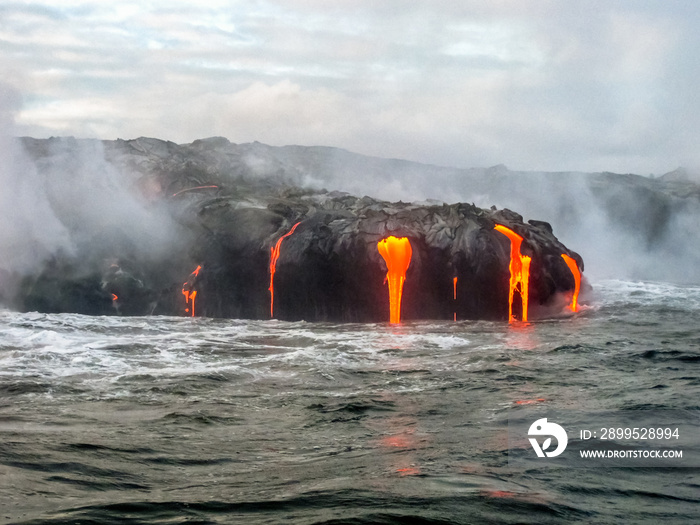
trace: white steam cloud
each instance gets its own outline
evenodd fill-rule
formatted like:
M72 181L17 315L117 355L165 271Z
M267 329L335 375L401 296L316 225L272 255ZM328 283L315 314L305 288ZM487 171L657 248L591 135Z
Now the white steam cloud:
M16 108L12 102L19 100L18 94L7 87L0 84L0 154L4 160L0 165L0 184L2 189L0 196L0 269L11 272L29 273L36 270L38 265L60 250L72 251L70 236L68 231L55 214L43 183L34 165L26 156L20 144L12 135L13 128L12 113Z
M17 108L18 95L5 87L3 92L0 116L0 154L4 160L0 166L0 270L5 281L39 272L49 262L58 259L70 260L79 266L74 271L93 271L107 255L116 255L150 261L166 258L182 240L180 230L169 212L159 203L146 201L139 188L139 177L106 161L102 142L97 140L83 141L62 138L43 141L23 140L13 137L13 113ZM6 292L13 284L4 281L0 286Z
M509 171L504 165L490 168L462 170L356 155L334 148L318 148L307 160L295 155L296 148L277 148L270 152L306 185L344 191L356 195L367 195L391 201L418 201L431 199L447 202L469 202L481 207L508 208L522 215L525 220L543 220L552 224L555 235L568 247L583 256L587 276L593 279L612 278L669 281L683 283L700 283L700 230L700 189L690 181L657 180L634 175L569 172L558 173ZM309 160L319 156L323 161Z

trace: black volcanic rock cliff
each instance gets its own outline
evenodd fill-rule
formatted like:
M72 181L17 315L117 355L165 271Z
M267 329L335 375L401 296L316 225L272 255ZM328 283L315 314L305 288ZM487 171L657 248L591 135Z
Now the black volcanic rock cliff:
M72 238L65 249L58 249L32 272L3 269L21 279L11 295L14 306L25 310L132 315L155 314L186 315L193 303L185 298L196 291L196 315L260 319L270 318L270 253L280 238L298 223L294 233L283 240L274 278L274 317L285 320L374 322L388 320L388 294L384 281L386 266L377 249L377 242L390 235L409 238L414 252L404 286L402 319L508 319L510 240L493 229L499 223L523 236L522 253L532 258L529 287L531 316L541 314L574 287L574 278L560 254L570 254L583 271L583 259L558 241L547 221L528 221L509 209L483 209L471 204L412 203L394 202L305 187L310 179L320 179L325 169L343 171L342 154L332 163L323 162L324 149L288 148L281 159L262 144L236 145L218 137L183 145L152 139L105 141L24 138L21 143L40 175L53 180L49 202ZM123 202L100 201L99 197L111 186L93 188L78 199L65 197L85 186L75 173L109 178L119 195L128 193ZM101 209L113 207L120 220L94 225ZM97 210L84 211L85 204L97 198Z

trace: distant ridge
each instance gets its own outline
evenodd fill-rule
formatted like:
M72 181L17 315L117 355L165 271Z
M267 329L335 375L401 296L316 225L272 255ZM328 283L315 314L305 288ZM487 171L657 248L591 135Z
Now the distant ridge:
M257 142L236 144L223 137L209 137L182 144L151 138L106 141L66 138L36 139L25 137L20 139L31 157L39 161L50 152L68 149L74 144L100 145L108 162L128 171L137 179L150 180L159 173L174 172L204 181L214 176L343 192L395 202L435 201L448 203L467 202L485 208L493 206L518 210L523 216L548 221L564 241L580 248L588 266L604 275L700 283L700 240L696 225L700 223L700 179L682 167L657 177L605 172L568 172L514 171L501 164L489 167L459 168L425 164L404 160L361 155L341 148L324 146L272 146ZM618 255L621 249L632 254L623 258Z

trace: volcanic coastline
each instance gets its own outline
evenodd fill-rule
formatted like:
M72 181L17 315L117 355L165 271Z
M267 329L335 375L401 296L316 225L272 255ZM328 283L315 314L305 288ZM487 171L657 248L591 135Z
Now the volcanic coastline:
M405 239L410 245L410 261L402 279L401 319L478 319L511 320L537 318L564 310L577 286L575 270L584 271L583 258L560 242L547 221L528 220L510 209L481 208L469 203L393 202L306 186L301 173L295 181L276 166L222 138L203 139L184 146L155 139L104 141L63 138L41 139L22 138L20 142L39 173L62 165L61 173L89 173L93 168L86 158L103 160L94 167L96 178L107 175L130 197L128 203L116 203L121 212L136 202L145 218L155 209L161 218L158 228L139 218L130 228L106 222L91 229L90 220L64 221L74 241L45 259L30 272L3 269L4 281L17 283L2 290L4 302L21 311L70 312L94 315L183 315L231 318L350 322L389 322L388 262L377 246L387 238ZM520 272L527 270L524 281L514 281L514 263ZM63 193L81 190L67 182ZM97 198L95 190L84 199Z

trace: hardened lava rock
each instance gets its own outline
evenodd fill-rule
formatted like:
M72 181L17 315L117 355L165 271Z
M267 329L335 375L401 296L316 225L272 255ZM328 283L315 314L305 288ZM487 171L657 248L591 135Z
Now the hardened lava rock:
M569 254L583 271L582 258L557 240L548 222L523 220L519 214L505 209L484 209L465 203L448 204L391 202L304 187L301 172L292 177L281 161L264 157L264 148L254 144L241 149L223 139L209 139L182 146L149 138L130 141L88 141L90 156L83 141L72 139L23 140L40 175L45 171L56 179L57 166L65 166L60 173L82 173L83 178L109 176L110 185L96 186L94 192L117 190L124 203L102 198L105 215L112 207L122 219L113 221L93 213L92 220L81 219L82 201L76 198L60 218L74 241L68 249L56 252L38 268L25 274L5 299L18 309L100 315L191 315L212 317L347 322L388 322L387 266L376 244L388 236L407 237L413 252L403 285L401 319L509 319L510 240L494 228L499 223L523 237L521 254L530 258L529 289L530 316L545 315L551 304L574 288L574 278L561 254ZM92 173L85 158L95 159L97 150L102 151L101 172ZM60 191L59 198L81 188L77 183ZM308 158L302 164L312 173L315 164ZM514 316L521 315L515 301Z

